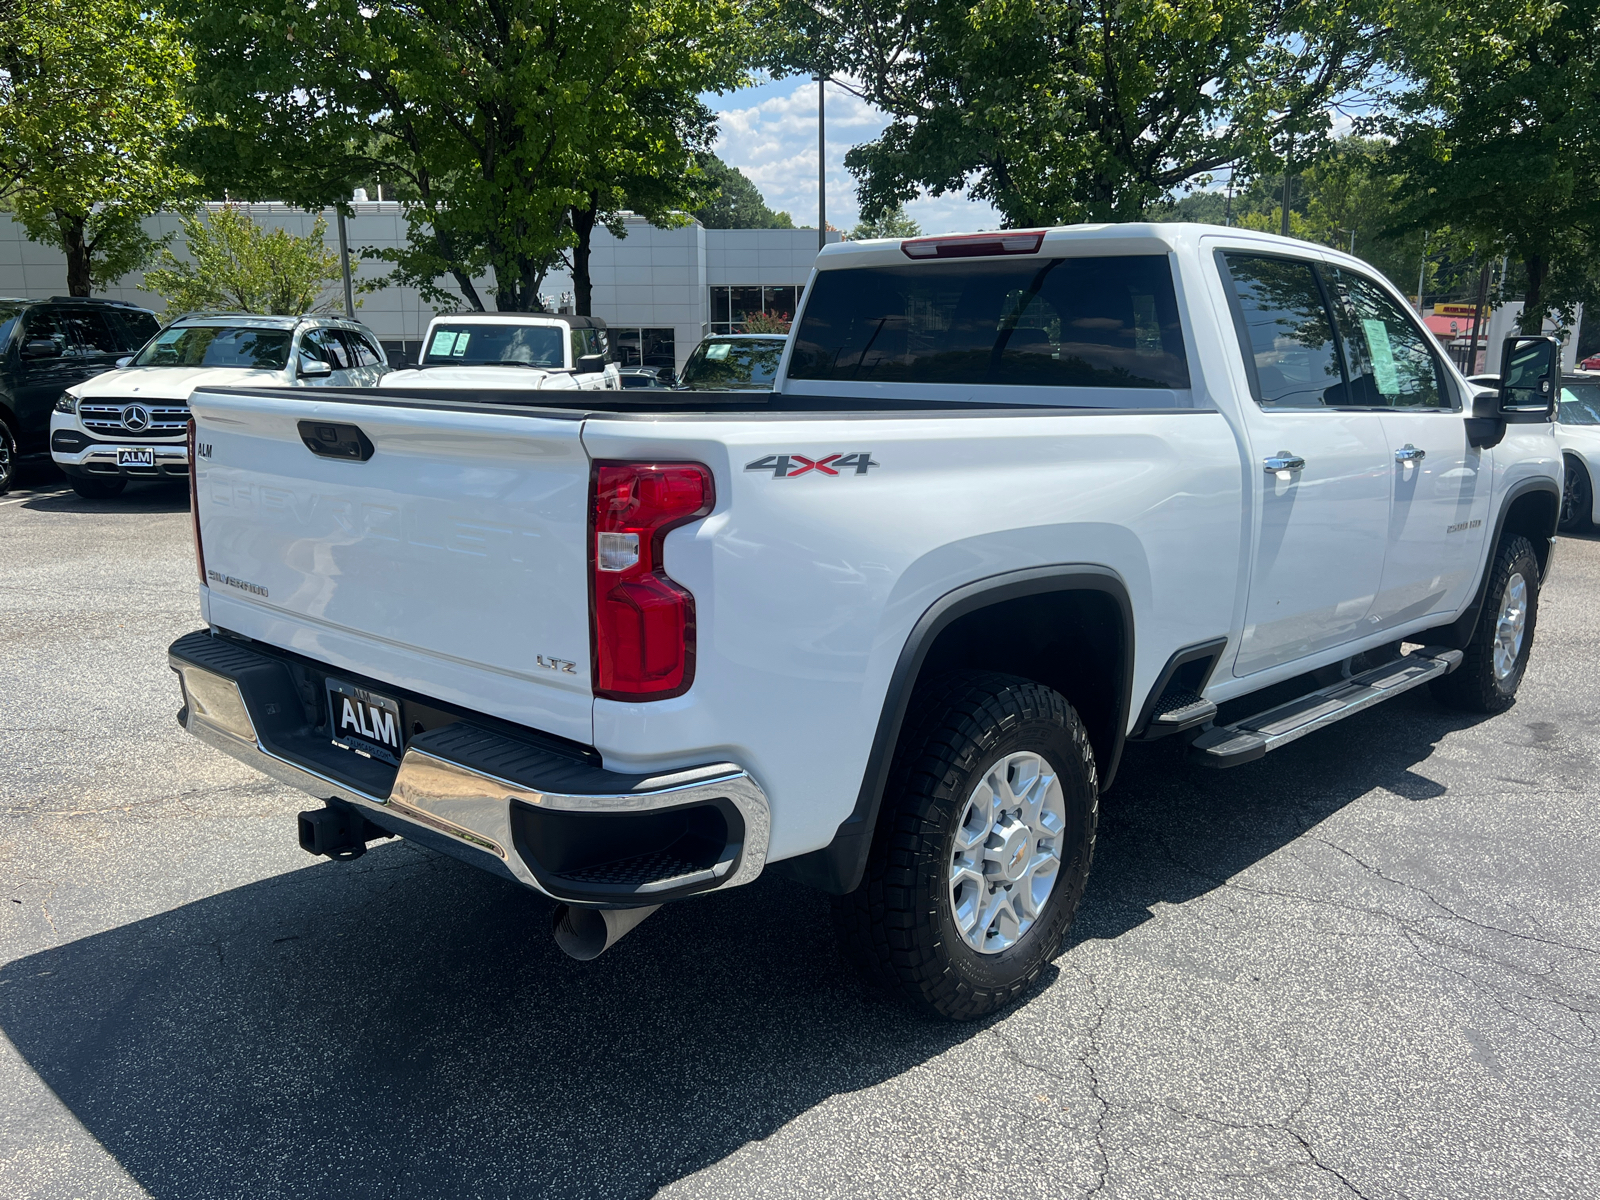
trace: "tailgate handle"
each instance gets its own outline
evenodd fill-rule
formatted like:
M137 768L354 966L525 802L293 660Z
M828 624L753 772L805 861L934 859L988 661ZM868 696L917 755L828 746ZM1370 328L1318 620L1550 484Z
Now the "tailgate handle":
M374 453L374 446L364 433L353 424L303 420L297 426L301 439L311 452L322 457L366 462Z

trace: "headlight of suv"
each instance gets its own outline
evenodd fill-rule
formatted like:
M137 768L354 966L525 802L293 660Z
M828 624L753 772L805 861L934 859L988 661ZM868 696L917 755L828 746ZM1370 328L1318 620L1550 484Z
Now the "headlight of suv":
M56 411L72 415L76 414L79 401L79 397L68 391L64 391L55 404Z

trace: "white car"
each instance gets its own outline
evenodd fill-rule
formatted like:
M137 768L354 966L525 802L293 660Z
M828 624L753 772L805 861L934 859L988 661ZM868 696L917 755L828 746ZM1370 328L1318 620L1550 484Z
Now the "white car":
M467 313L436 317L426 331L417 368L392 372L379 386L412 389L553 390L622 390L619 367L610 359L605 322L597 318L549 313Z
M1600 477L1600 375L1569 375L1562 380L1557 407L1556 436L1563 453L1565 473L1560 529L1564 532L1583 532L1600 519L1600 511L1594 481Z
M101 500L121 493L129 479L187 477L189 397L198 386L288 387L292 386L374 387L389 368L378 337L364 325L338 317L209 314L180 318L158 332L136 355L121 361L120 366L67 389L56 403L50 426L50 454L80 496Z
M192 400L203 455L193 473L202 626L170 646L189 733L316 798L298 822L303 848L347 860L398 834L557 900L556 941L577 958L597 955L661 905L740 887L770 870L837 895L841 929L874 978L939 1016L978 1018L1024 995L1060 951L1089 877L1101 800L1128 742L1170 738L1208 768L1242 766L1424 684L1445 704L1482 713L1508 709L1528 666L1560 505L1561 456L1551 424L1559 374L1554 338L1523 339L1497 392L1475 394L1398 292L1372 267L1339 251L1247 230L1187 224L1105 225L830 245L820 253L771 390L448 395L422 386L299 397L279 390L199 389ZM1315 767L1304 758L1242 778L1245 790Z

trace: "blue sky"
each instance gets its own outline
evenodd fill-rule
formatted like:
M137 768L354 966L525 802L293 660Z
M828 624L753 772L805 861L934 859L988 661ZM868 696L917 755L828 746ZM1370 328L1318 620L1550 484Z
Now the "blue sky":
M754 182L772 209L788 211L797 225L815 225L817 210L817 84L809 79L791 78L720 96L701 97L718 114L721 134L715 151L726 162L742 170ZM827 88L827 219L834 227L848 230L859 220L854 179L842 164L845 153L853 145L873 140L889 122L883 113L834 85ZM930 234L996 228L1001 221L992 206L948 194L940 198L923 197L907 205L907 212Z

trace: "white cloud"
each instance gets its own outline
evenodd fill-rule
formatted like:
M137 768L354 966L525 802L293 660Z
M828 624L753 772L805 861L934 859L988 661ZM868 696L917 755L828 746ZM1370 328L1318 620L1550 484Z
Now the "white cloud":
M797 225L815 225L817 216L817 83L808 79L786 79L722 96L708 95L702 99L719 114L720 135L715 151L726 162L742 170L762 193L770 207L789 212ZM837 86L828 86L826 98L827 219L833 227L849 230L859 219L855 179L843 166L844 155L853 145L874 140L889 122L885 114ZM1001 218L991 205L954 194L936 198L922 196L907 205L907 213L929 233L946 233L998 227Z

